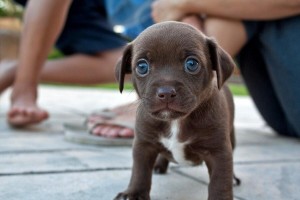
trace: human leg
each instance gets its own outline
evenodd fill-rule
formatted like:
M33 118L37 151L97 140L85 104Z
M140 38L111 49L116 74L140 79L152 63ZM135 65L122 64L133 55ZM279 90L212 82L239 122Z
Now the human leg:
M287 136L300 137L300 86L300 78L299 80L300 70L299 65L300 61L300 57L295 54L299 49L300 41L299 37L300 23L300 16L293 17L264 23L264 28L259 37L261 44L263 47L261 52L264 58L269 75L271 81L278 100L281 106L287 122L288 130L279 133Z
M254 102L260 113L269 126L273 128L277 133L284 135L293 135L294 131L288 122L285 114L280 102L279 101L273 85L270 79L269 73L267 70L265 62L262 55L256 50L262 47L256 42L251 42L242 51L239 56L239 62L240 68L242 75L250 94L254 101Z
M70 5L71 1L65 1L62 3L58 1L41 2L37 0L33 0L28 3L27 8L25 13L24 26L21 38L20 51L18 66L14 82L14 86L11 99L11 108L7 116L8 121L11 125L20 126L40 122L48 117L48 113L44 110L38 107L36 103L37 97L37 88L40 70L46 57L56 38L61 30L66 17L67 11Z
M211 17L207 17L204 19L202 19L196 15L185 16L181 21L187 23L204 32L207 36L215 38L222 48L227 52L233 57L237 55L237 54L245 44L247 40L247 36L245 28L241 21L222 18Z
M41 69L39 81L43 83L56 83L79 84L97 84L101 83L114 82L114 67L117 60L121 55L122 51L122 48L112 50L94 55L77 54L65 57L60 59L47 61ZM0 94L7 88L12 86L15 78L17 65L17 61L2 61L0 64Z
M76 54L59 59L46 62L41 72L40 77L40 82L52 82L72 84L98 84L111 82L115 82L114 71L114 67L116 63L122 52L122 48L112 50L94 55Z
M9 87L12 85L15 77L16 69L16 61L12 60L0 60L0 95Z
M294 30L298 30L300 17L299 16L286 19L264 22L244 22L249 38L253 38L248 43L239 56L241 71L250 93L258 109L265 120L278 134L295 137L300 137L300 125L299 121L300 113L300 89L299 87L300 83L298 77L300 73L300 69L297 67L300 62L300 58L294 55L297 50L300 41L298 35Z
M114 81L114 66L122 51L122 47L125 43L125 41L113 33L110 26L107 24L105 16L101 11L101 9L96 12L94 10L90 10L92 6L99 8L103 7L100 1L92 1L82 2L77 1L71 6L65 27L59 38L58 37L57 45L67 56L58 60L46 62L40 71L39 76L39 81L46 82L76 83L79 84L90 84L108 82ZM17 92L12 97L18 102L16 107L12 107L12 108L8 115L9 123L20 126L40 122L28 115L30 109L30 114L35 113L40 117L37 112L33 112L28 101L24 101L23 95L28 87L27 87L22 90L13 90ZM27 92L25 100L31 97L30 92ZM81 17L78 19L78 10L82 11ZM78 29L78 23L85 28L81 29ZM36 101L31 100L31 103L34 102L36 106Z
M208 17L204 20L204 30L205 34L211 37L214 37L223 49L233 57L235 57L239 51L240 51L247 41L247 36L245 28L242 22L238 20L234 20L222 18Z

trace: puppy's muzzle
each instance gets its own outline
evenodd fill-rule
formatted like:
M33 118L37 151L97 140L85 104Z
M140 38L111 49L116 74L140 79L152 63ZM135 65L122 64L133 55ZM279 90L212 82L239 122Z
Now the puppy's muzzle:
M164 120L175 119L182 116L186 114L186 109L183 108L182 97L183 94L178 93L178 87L177 87L173 85L164 85L166 84L158 86L155 88L154 99L155 99L150 105L149 110L152 116L153 116L159 119Z
M175 88L171 86L162 86L157 89L156 98L157 98L163 103L170 103L174 101L177 95Z

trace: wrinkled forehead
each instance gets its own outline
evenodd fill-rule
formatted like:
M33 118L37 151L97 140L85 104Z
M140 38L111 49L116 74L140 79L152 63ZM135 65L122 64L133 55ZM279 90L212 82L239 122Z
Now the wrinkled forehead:
M139 57L147 56L151 56L157 58L165 58L175 56L183 56L192 54L193 55L204 56L206 49L205 40L205 36L200 32L188 25L181 23L176 23L169 22L167 23L163 23L152 26L139 35L134 42L133 50L135 55Z

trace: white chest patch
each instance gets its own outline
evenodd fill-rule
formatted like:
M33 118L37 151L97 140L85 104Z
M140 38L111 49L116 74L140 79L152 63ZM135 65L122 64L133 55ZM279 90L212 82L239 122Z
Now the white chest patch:
M177 120L176 120L171 123L171 133L169 137L164 137L160 138L160 141L164 146L166 148L172 153L173 157L178 164L183 165L192 165L192 162L187 160L185 157L184 149L188 141L184 142L180 142L178 139L179 129L179 124Z

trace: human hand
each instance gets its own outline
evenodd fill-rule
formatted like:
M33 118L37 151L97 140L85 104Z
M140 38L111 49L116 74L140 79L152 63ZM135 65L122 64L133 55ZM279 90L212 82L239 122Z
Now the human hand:
M152 17L155 22L169 21L174 20L179 20L185 16L187 14L183 8L184 1L182 0L155 0L152 4Z

